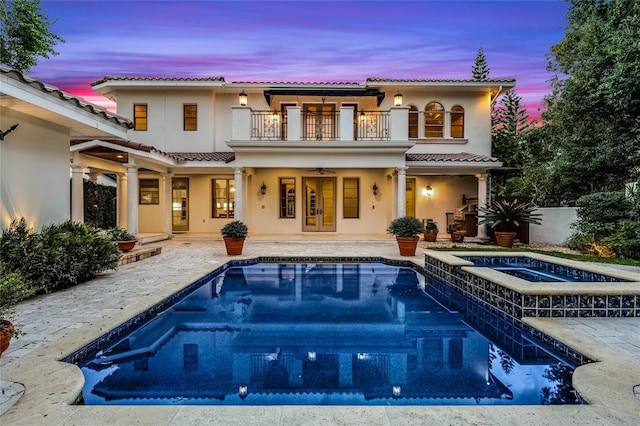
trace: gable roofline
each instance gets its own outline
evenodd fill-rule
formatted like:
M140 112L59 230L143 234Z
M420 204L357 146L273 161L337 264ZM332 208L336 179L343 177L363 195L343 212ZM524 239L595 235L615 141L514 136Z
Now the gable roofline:
M102 107L87 101L82 98L67 93L54 86L46 84L36 79L30 77L16 70L2 66L0 66L0 75L4 76L24 85L35 89L56 99L62 100L66 103L85 111L126 129L133 129L133 122L127 118L111 112Z

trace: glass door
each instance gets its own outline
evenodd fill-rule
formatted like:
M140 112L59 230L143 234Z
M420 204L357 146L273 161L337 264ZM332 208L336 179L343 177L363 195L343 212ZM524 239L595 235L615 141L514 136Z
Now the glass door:
M415 211L416 189L416 178L406 178L406 216L410 216L415 217L416 212Z
M335 205L336 195L336 178L315 177L313 178L303 178L304 196L304 216L303 231L322 232L332 232L336 230L336 209Z
M172 178L172 230L177 232L189 230L188 197L189 185L189 178Z
M333 104L307 104L303 106L304 126L304 133L303 138L306 140L335 140L337 135L335 105Z

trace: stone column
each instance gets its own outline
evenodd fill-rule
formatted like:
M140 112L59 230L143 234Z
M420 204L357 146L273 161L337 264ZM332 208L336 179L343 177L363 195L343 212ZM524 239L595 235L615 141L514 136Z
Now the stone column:
M234 206L234 219L237 220L244 221L244 203L243 174L243 170L240 166L234 169L234 183L235 187Z
M487 174L477 174L475 175L478 180L478 208L486 207L487 203ZM487 238L486 227L485 223L484 225L478 225L478 229L477 238Z
M127 194L128 188L127 175L124 173L117 173L117 186L116 190L117 210L117 225L122 228L126 229L128 228L127 211L128 199Z
M397 206L396 217L402 217L406 215L406 173L407 167L397 167Z
M130 155L129 163L124 164L127 169L127 181L128 185L127 190L127 220L128 218L127 228L128 232L136 236L137 236L139 227L138 224L138 171L133 159Z
M71 221L76 222L83 223L84 221L84 167L79 164L71 164L72 180L72 187L71 198L72 202L71 211Z

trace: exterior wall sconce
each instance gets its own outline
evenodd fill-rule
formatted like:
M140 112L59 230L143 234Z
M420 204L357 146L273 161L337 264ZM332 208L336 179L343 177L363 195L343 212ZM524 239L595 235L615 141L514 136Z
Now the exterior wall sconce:
M361 122L367 121L366 120L366 116L364 112L362 110L359 115L359 118Z
M427 185L426 188L426 194L429 198L430 197L433 195L433 190L431 186L429 185Z
M375 196L377 196L379 192L379 188L376 183L374 183L372 189L374 197Z
M403 96L398 90L394 96L394 105L397 107L402 106L403 98Z
M265 195L267 190L267 188L264 182L263 182L260 188L260 193L263 195Z
M239 95L239 104L242 106L247 106L248 100L248 96L243 89Z
M19 123L17 123L10 127L5 131L0 130L0 141L4 141L5 136L12 132L13 131L19 126Z

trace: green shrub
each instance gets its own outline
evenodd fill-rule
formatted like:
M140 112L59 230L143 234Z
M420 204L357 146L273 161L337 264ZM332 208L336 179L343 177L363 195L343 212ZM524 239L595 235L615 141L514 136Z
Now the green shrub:
M582 196L577 202L577 211L578 219L572 226L574 232L567 242L568 246L584 253L607 257L614 256L635 259L640 259L640 197L637 193L628 198L623 192L602 192Z
M409 216L405 216L394 219L390 224L387 230L390 234L401 237L413 237L418 235L424 231L423 223L418 219L414 217Z
M137 238L132 234L131 234L126 230L117 226L107 229L105 232L107 237L114 241L131 241Z
M26 282L38 293L47 293L81 283L108 269L115 269L119 256L118 248L111 240L95 228L68 221L58 225L51 225L43 228L40 233L34 233L28 229L24 220L13 221L9 229L3 231L0 247L2 251L2 261L7 270L21 273Z
M246 238L248 233L248 229L247 225L243 222L238 220L233 221L226 224L221 228L221 232L222 236L237 239Z

